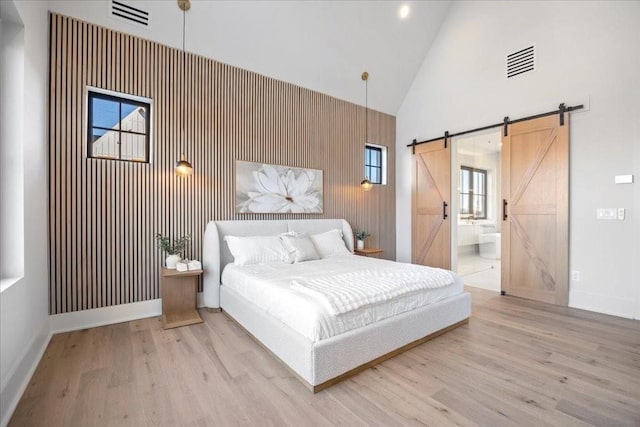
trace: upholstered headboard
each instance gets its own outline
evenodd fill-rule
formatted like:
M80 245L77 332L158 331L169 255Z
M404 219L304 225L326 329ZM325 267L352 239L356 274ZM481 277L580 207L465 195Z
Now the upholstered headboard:
M354 247L353 234L351 227L345 219L319 219L317 220L246 220L224 221L212 221L207 224L203 244L203 267L204 271L203 282L204 306L214 308L220 308L220 279L222 271L226 265L234 260L224 239L226 235L241 236L255 236L276 235L290 231L302 232L310 234L315 234L324 232L334 229L342 230L345 243L349 251L353 252Z

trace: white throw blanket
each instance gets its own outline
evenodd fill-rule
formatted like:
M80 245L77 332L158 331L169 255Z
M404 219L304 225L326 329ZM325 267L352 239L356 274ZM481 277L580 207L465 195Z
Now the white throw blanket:
M332 314L336 315L343 314L361 307L387 301L393 298L417 291L444 287L450 285L454 282L454 276L447 270L407 264L402 264L397 267L373 270L365 270L326 276L310 279L296 279L292 281L292 288L308 295L323 303Z

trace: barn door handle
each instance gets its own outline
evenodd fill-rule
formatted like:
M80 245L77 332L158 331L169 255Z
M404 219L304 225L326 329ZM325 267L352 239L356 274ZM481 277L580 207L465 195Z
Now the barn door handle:
M443 219L447 219L448 216L447 213L446 209L448 205L445 200L444 202L443 200Z
M508 203L506 199L503 199L503 221L506 221L508 217L507 213L507 209Z

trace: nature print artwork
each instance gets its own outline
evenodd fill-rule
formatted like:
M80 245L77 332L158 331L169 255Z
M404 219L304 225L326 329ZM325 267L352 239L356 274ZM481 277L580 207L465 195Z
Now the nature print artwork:
M314 214L323 212L323 170L307 169L284 166L242 161L236 161L236 213L285 213Z

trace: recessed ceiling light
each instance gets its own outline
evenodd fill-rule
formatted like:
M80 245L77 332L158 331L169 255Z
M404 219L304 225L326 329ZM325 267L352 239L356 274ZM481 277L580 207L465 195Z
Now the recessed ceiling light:
M405 4L401 6L399 13L401 18L406 18L409 14L410 9L408 4Z

